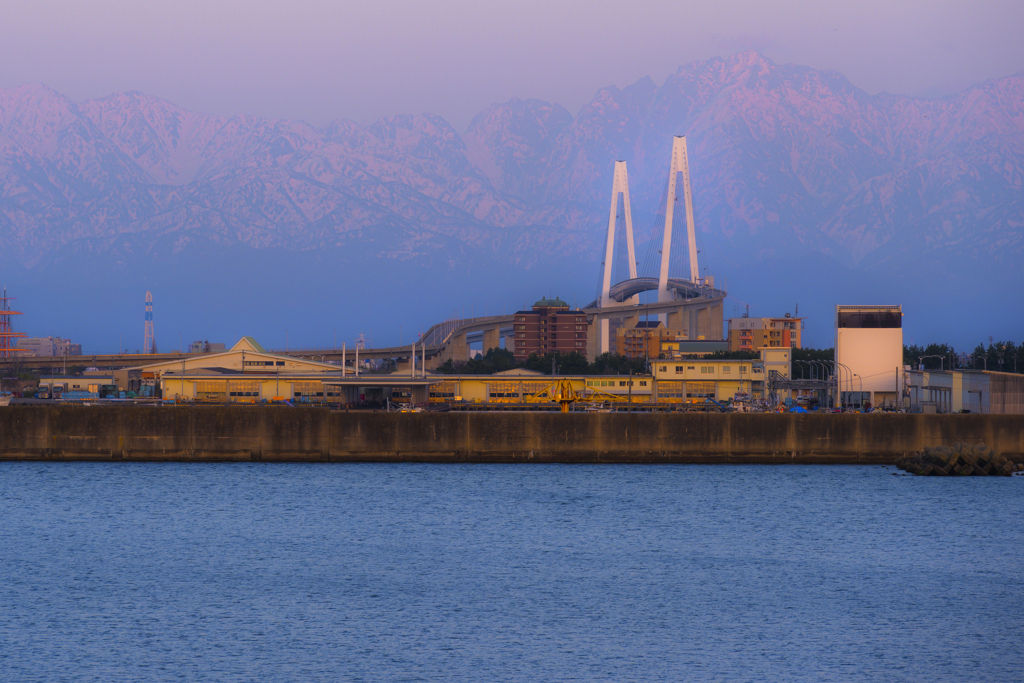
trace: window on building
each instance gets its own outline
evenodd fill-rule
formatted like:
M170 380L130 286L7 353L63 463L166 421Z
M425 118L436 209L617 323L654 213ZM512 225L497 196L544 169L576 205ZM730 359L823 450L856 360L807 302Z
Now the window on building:
M678 374L682 373L684 371L684 367L682 366L675 366L675 373Z
M687 382L686 387L686 398L713 398L715 394L715 382Z
M723 373L728 374L732 373L731 372L731 366L723 366L722 369Z

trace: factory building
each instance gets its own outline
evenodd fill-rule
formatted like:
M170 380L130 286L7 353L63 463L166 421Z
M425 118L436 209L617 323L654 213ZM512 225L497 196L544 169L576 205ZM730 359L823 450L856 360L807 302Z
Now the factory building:
M578 310L570 310L567 303L557 298L553 299L542 298L534 304L531 311L518 311L514 317L514 356L517 361L524 361L532 354L543 355L556 352L565 354L575 352L586 354L587 348L588 325L586 313Z
M792 317L787 313L783 318L761 317L744 317L729 319L728 324L728 347L730 351L748 351L757 352L764 348L801 348L801 334L803 327L803 318Z

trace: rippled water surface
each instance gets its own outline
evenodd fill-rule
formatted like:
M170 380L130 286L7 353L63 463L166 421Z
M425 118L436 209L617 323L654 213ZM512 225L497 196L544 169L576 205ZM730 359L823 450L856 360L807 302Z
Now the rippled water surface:
M1024 677L1024 477L985 479L912 478L881 467L743 466L377 465L5 463L0 465L0 672L3 681L542 681L556 680L895 681L1010 681Z

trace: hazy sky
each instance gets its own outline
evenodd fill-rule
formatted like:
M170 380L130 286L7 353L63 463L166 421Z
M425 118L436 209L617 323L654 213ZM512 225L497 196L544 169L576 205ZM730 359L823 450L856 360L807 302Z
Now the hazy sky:
M514 97L535 97L560 103L574 113L603 85L625 86L649 74L658 84L681 64L753 48L775 61L839 70L865 91L941 97L983 80L1024 70L1024 0L959 1L935 0L750 1L746 0L632 2L533 0L468 2L463 0L342 2L247 0L150 0L71 2L4 0L0 5L0 88L38 80L79 101L136 88L195 110L223 114L242 113L304 119L318 126L342 116L365 124L385 114L437 112L462 129L482 107Z

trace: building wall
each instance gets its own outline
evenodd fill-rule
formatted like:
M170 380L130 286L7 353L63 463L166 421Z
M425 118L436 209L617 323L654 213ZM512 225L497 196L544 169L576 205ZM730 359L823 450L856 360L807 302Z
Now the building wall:
M792 351L788 348L762 348L760 351L766 377L773 370L778 372L784 377L788 378L791 376L792 358Z
M851 372L860 377L854 377L851 385L848 373L844 373L844 391L855 391L896 393L898 378L903 366L903 340L902 329L850 329L840 328L837 332L837 362L850 368Z

